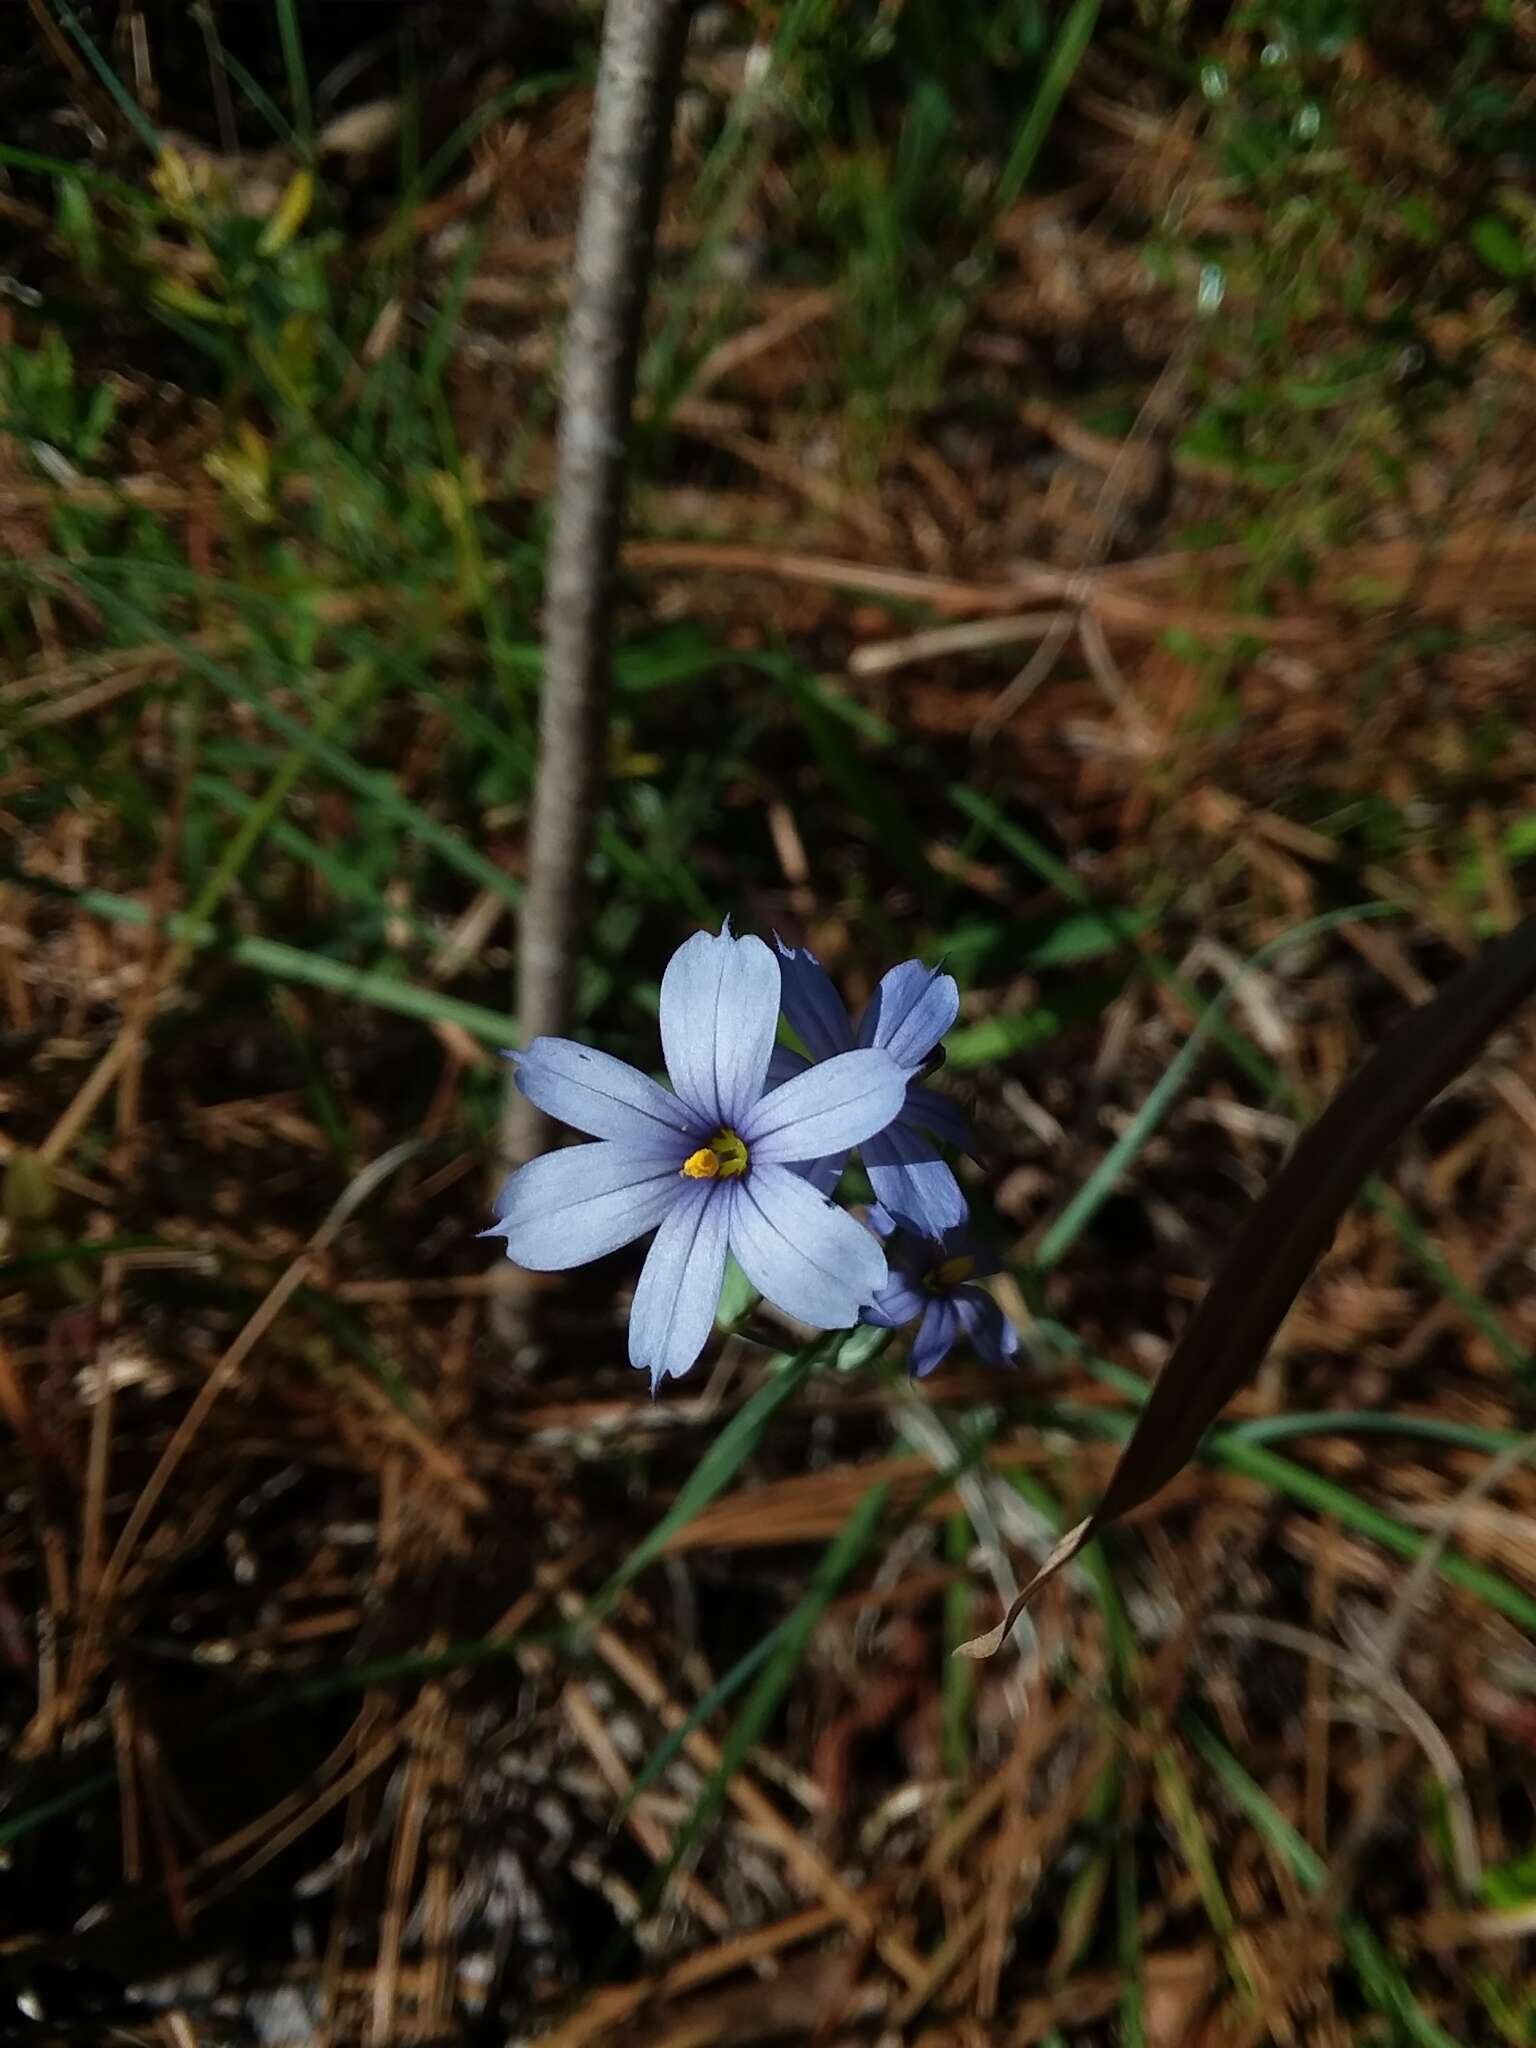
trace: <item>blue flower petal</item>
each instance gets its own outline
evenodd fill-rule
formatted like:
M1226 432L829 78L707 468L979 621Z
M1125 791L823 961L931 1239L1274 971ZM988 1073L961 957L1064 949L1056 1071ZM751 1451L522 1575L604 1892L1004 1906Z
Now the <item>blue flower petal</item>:
M808 1070L811 1063L802 1055L783 1045L775 1045L770 1055L766 1085L769 1091L780 1086L785 1082Z
M723 1280L731 1205L726 1183L690 1183L666 1215L647 1254L633 1302L629 1326L629 1354L633 1365L650 1373L653 1392L663 1378L683 1375L695 1363L713 1328Z
M951 1168L938 1157L933 1142L900 1120L863 1145L863 1160L878 1202L913 1227L918 1236L937 1238L967 1221L968 1206Z
M900 1228L898 1218L882 1204L875 1202L866 1209L864 1220L867 1227L883 1240L888 1238Z
M926 1377L943 1361L955 1343L959 1328L959 1321L953 1299L942 1297L931 1300L913 1342L909 1357L909 1370L916 1377Z
M836 1189L847 1164L848 1154L844 1150L826 1157L808 1162L796 1162L791 1169L806 1180L824 1196L830 1198Z
M1014 1364L1019 1348L1018 1332L990 1294L977 1287L963 1287L953 1297L954 1307L961 1327L979 1356L988 1364L1001 1367Z
M498 1223L484 1235L503 1237L509 1259L531 1270L558 1271L573 1268L611 1252L654 1229L689 1183L680 1178L675 1155L627 1144L606 1141L567 1148L543 1155L511 1174L494 1205Z
M885 1259L877 1240L844 1211L832 1206L802 1178L782 1166L753 1164L747 1175L731 1187L730 1249L754 1287L782 1312L821 1329L852 1327L862 1307L877 1295L888 1281Z
M902 1328L924 1313L933 1298L912 1276L892 1269L887 1285L861 1313L860 1322L890 1329Z
M956 1020L959 1004L958 988L953 976L926 967L919 961L907 961L890 970L882 979L858 1026L857 1043L882 1047L905 1069L917 1070Z
M793 1169L828 1198L833 1194L846 1167L848 1154L845 1149L819 1159L793 1163ZM782 1046L776 1046L769 1062L768 1087L771 1091L810 1069L811 1062L802 1055Z
M517 1084L522 1093L550 1116L596 1138L666 1144L676 1140L679 1162L705 1129L677 1096L634 1068L609 1055L567 1039L541 1036L523 1053L514 1055Z
M762 1097L738 1128L756 1164L803 1162L817 1159L858 1144L889 1124L901 1109L905 1094L905 1075L884 1052L867 1050L843 1053L813 1067Z
M780 977L774 956L760 938L733 938L727 925L719 936L697 933L674 953L664 973L660 995L660 1027L667 1070L678 1095L709 1127L738 1126L762 1090L776 1030L780 996Z
M816 956L807 949L789 948L774 934L782 978L782 1005L786 1018L814 1060L824 1060L854 1048L854 1039L846 1007Z
M958 1106L940 1092L913 1081L909 1085L902 1121L928 1131L939 1140L968 1152L973 1152L975 1142L967 1119Z

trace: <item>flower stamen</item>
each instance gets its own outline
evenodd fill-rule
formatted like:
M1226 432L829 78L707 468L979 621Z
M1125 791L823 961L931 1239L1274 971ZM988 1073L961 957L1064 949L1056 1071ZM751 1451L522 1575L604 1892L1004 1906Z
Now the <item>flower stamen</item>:
M708 1142L693 1153L684 1161L680 1169L680 1176L695 1180L736 1178L745 1175L749 1162L749 1151L747 1145L734 1130L723 1126Z
M936 1293L946 1292L961 1285L972 1277L976 1268L976 1258L970 1255L959 1255L943 1261L929 1271L925 1283L929 1290Z

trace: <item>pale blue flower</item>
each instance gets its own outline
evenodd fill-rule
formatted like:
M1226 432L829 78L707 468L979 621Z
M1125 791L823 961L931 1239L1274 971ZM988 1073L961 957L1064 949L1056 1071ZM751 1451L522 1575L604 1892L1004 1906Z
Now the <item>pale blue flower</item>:
M922 1084L921 1075L958 1014L959 992L954 977L912 960L886 973L855 1028L830 978L810 950L790 948L777 939L784 1013L814 1062L829 1061L860 1047L886 1050L908 1077L901 1113L886 1130L862 1142L861 1157L878 1200L932 1234L963 1223L968 1209L955 1175L939 1154L940 1142L969 1147L970 1134L963 1115L944 1096ZM774 1053L773 1076L779 1080L804 1071L808 1062L782 1047ZM822 1161L814 1176L830 1193L847 1154Z
M786 1314L821 1329L850 1327L887 1281L886 1264L876 1240L796 1169L861 1142L886 1126L902 1107L906 1076L887 1052L853 1049L775 1087L768 1076L781 995L774 955L760 939L732 937L728 922L719 937L700 932L677 950L665 971L660 993L660 1031L672 1091L611 1056L568 1040L541 1037L515 1059L518 1086L539 1108L600 1142L548 1153L513 1173L496 1201L496 1228L514 1262L537 1271L565 1270L596 1259L655 1229L630 1314L631 1363L659 1380L688 1371L712 1330L728 1250L759 1293Z
M871 1230L885 1239L889 1273L887 1284L861 1313L860 1322L895 1330L917 1321L909 1359L911 1372L920 1378L934 1371L957 1342L965 1339L985 1362L997 1366L1013 1364L1019 1347L1018 1334L990 1293L971 1282L998 1271L998 1262L978 1249L968 1228L962 1226L937 1235L924 1233L877 1204L866 1216Z

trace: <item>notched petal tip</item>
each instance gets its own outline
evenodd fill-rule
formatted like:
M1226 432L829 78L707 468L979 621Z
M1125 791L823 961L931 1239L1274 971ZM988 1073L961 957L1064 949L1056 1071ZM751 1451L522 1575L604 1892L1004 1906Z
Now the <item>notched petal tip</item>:
M913 959L887 971L859 1023L859 1043L882 1046L909 1072L917 1073L936 1045L953 1026L959 1011L959 990L954 977Z
M665 1061L674 1088L689 1110L711 1126L728 1125L735 1128L762 1091L777 1026L780 1005L779 968L769 947L756 936L735 937L726 926L718 936L698 932L675 951L661 979L659 1018Z
M824 1061L854 1048L854 1036L845 1003L829 975L811 949L790 947L777 932L773 933L781 982L781 999L784 1016L814 1061Z
M954 1174L925 1137L899 1121L864 1146L864 1162L877 1199L911 1226L916 1236L935 1239L966 1225L970 1213L962 1190Z

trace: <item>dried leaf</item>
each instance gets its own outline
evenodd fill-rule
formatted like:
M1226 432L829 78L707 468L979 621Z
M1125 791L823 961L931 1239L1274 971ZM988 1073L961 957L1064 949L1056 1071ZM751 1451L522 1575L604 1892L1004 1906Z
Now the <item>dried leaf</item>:
M979 1659L995 1655L1038 1590L1097 1533L1153 1496L1188 1463L1210 1423L1257 1370L1277 1330L1336 1233L1342 1217L1382 1158L1415 1117L1476 1058L1486 1041L1536 989L1536 918L1529 919L1488 949L1401 1024L1313 1122L1245 1222L1225 1262L1159 1376L1096 1511L1060 1541L995 1630L959 1647L956 1654Z

